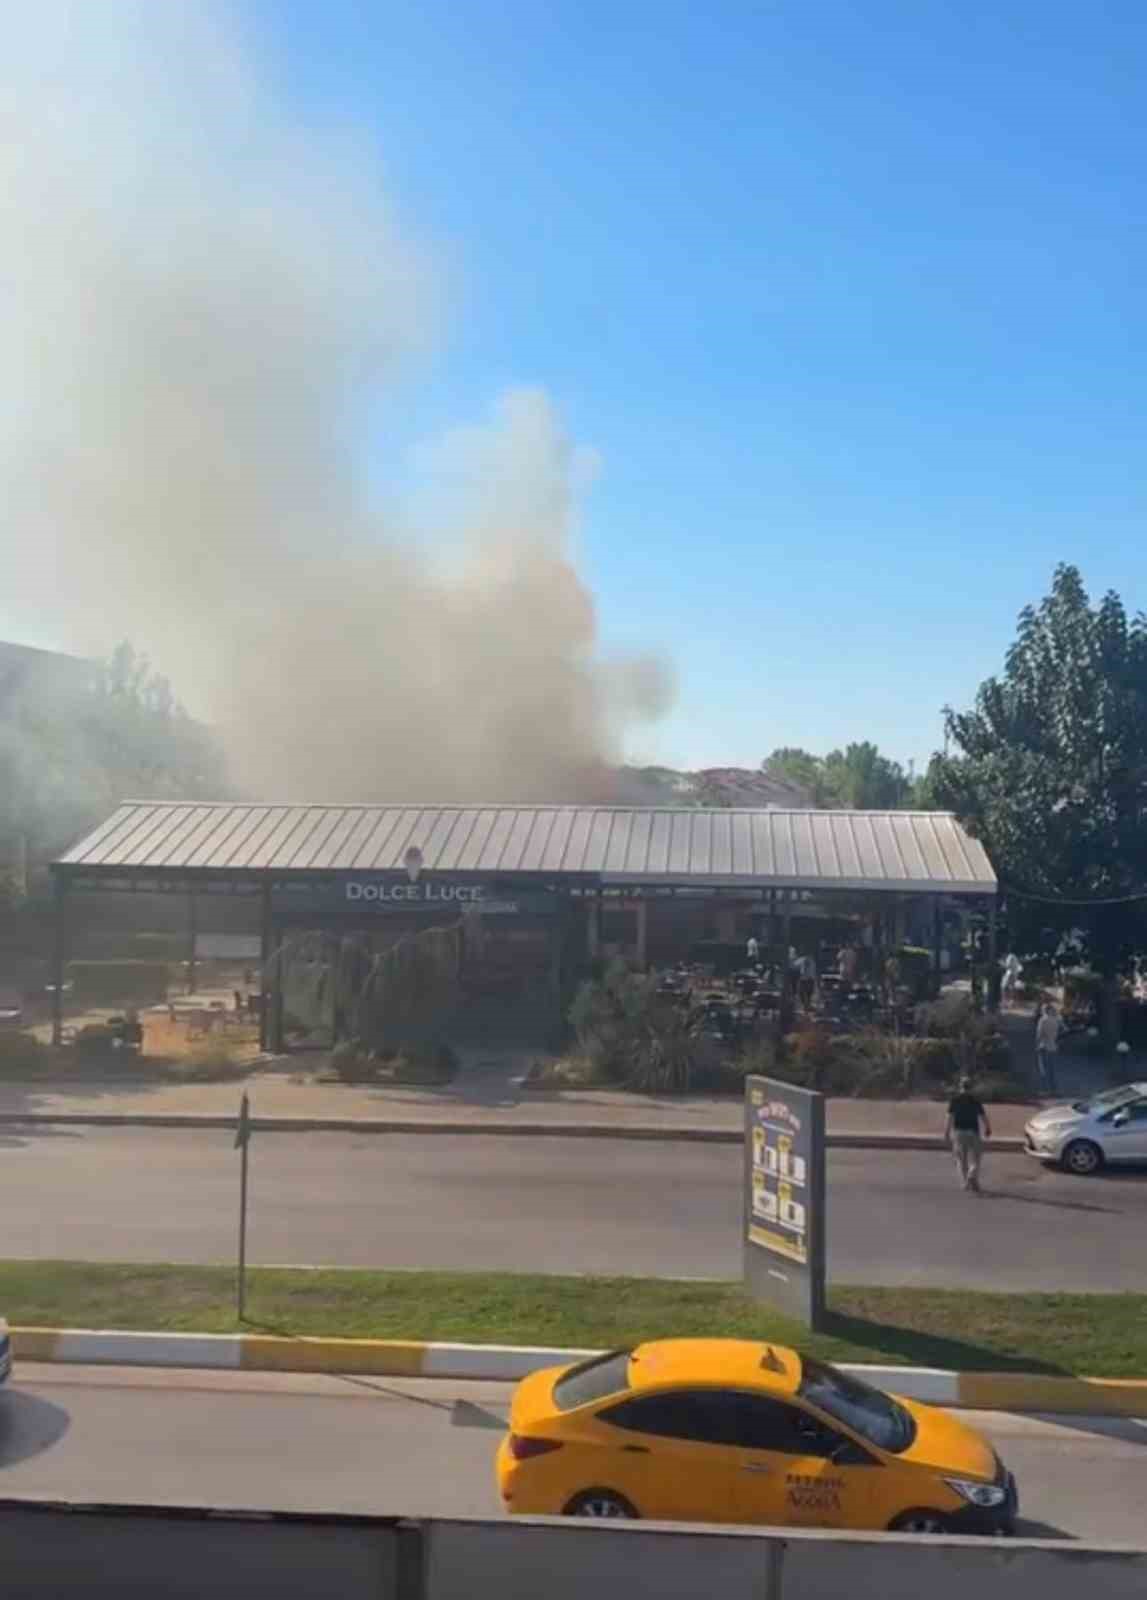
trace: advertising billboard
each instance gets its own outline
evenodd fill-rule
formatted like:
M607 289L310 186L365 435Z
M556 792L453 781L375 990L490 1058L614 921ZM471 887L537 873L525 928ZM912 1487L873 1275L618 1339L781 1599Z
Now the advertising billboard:
M744 1176L744 1278L749 1292L815 1328L822 1322L825 1304L825 1156L823 1095L772 1079L756 1076L746 1078Z

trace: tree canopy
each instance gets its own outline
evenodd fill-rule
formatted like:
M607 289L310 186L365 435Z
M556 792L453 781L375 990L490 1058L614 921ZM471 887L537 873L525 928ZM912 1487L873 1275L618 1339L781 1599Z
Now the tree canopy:
M935 762L935 792L984 843L995 865L1008 901L1010 925L1030 944L1078 927L1085 931L1087 953L1098 970L1112 977L1147 945L1147 899L1147 855L1147 620L1140 614L1129 618L1118 595L1109 593L1093 608L1077 568L1061 564L1044 601L1021 612L1016 639L1006 655L1003 673L984 682L970 711L949 714L947 728L956 752Z
M7 841L23 835L33 853L56 850L99 821L126 798L183 799L226 797L222 756L209 731L190 717L177 701L167 680L153 670L146 659L124 643L107 659L71 680L30 681L0 709L0 835Z
M897 809L913 803L915 786L900 764L882 754L873 742L850 743L844 750L834 750L822 758L798 747L780 747L762 762L762 771L797 783L808 790L819 807L846 809Z

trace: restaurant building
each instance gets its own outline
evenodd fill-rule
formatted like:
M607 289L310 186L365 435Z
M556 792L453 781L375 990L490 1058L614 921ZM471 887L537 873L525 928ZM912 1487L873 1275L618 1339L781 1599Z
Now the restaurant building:
M752 933L766 946L814 953L835 940L885 947L909 939L933 950L938 971L947 923L961 906L988 911L996 897L996 878L983 847L946 813L524 806L283 805L140 802L126 804L52 866L55 896L54 993L60 997L71 912L79 897L108 894L181 896L186 904L189 951L221 927L234 939L246 928L262 974L264 1046L280 1049L292 954L304 933L337 940L353 934L378 951L422 928L461 927L468 992L497 998L509 1009L541 998L553 1018L594 962L617 956L645 968L693 958L720 966L736 959Z

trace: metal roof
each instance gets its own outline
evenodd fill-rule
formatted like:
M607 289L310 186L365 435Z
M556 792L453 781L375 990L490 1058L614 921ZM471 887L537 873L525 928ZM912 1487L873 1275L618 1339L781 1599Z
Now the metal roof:
M56 864L66 869L139 872L330 873L401 871L409 848L421 850L424 870L485 875L588 876L607 885L648 883L748 887L785 887L993 893L997 881L984 849L947 813L515 806L302 805L134 802L125 804Z

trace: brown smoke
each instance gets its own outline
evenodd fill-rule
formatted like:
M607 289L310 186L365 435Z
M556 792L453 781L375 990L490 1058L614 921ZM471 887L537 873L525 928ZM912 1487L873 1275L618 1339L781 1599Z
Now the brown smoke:
M598 799L630 725L665 711L668 673L658 661L602 661L597 653L594 605L570 554L578 465L544 392L525 388L500 397L489 420L428 453L433 489L449 484L451 516L429 529L380 505L367 486L371 417L395 406L434 330L440 285L431 258L392 218L368 141L348 130L299 130L276 106L225 19L202 3L4 4L0 92L0 439L10 586L38 624L22 631L65 648L100 651L126 635L148 652L192 707L224 733L237 778L249 792L291 799Z

